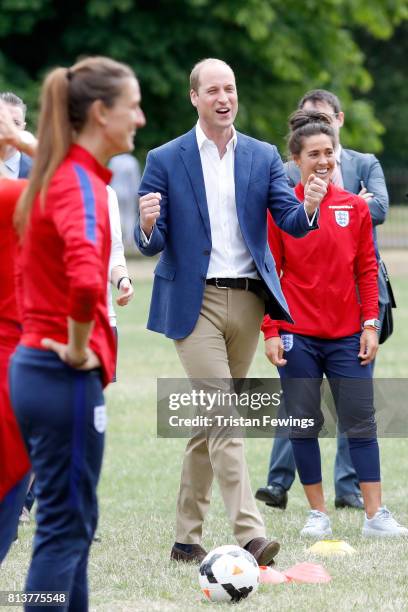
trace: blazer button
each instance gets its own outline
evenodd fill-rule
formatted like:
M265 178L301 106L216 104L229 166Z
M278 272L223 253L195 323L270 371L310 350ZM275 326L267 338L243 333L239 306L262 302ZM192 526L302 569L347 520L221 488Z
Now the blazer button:
M203 253L205 256L209 256L210 255L210 251L208 250L204 250Z

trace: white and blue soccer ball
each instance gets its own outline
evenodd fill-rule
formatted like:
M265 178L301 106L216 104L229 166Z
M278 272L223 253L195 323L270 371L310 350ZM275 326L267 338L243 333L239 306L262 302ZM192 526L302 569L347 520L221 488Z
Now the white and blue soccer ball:
M235 545L223 545L209 552L202 562L199 569L199 581L202 592L208 601L215 602L227 602L236 603L256 592L259 586L260 570L256 560L247 550Z

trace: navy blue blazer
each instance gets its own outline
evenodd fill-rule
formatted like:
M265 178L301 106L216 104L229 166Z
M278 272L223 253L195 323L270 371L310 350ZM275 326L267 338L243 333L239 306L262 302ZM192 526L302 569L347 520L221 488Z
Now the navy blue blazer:
M148 324L148 329L161 333L173 339L180 339L189 335L195 327L201 308L212 245L210 223L203 175L195 128L186 134L152 151L148 155L139 191L141 196L151 192L158 192L162 195L160 216L152 232L148 246L144 246L138 221L135 230L135 241L142 254L151 256L162 253L156 268ZM284 168L276 147L238 133L235 151L235 191L238 220L244 241L253 258L259 275L265 282L269 297L265 310L274 318L292 321L277 275L274 261L267 243L267 209L271 212L275 221L280 228L296 237L302 237L311 229L317 228L317 216L311 228L304 210L288 186Z

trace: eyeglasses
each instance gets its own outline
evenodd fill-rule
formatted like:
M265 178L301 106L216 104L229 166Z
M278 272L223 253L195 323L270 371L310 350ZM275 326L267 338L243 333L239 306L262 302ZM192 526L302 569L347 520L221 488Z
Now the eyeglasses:
M333 119L337 119L339 115L339 113L330 113L326 112L323 114L325 114L331 118L333 121Z

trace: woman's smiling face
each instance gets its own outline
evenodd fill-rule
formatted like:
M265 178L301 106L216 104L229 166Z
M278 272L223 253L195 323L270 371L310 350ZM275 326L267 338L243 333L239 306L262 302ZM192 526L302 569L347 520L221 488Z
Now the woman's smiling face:
M329 184L331 178L336 164L334 147L331 138L327 135L322 133L302 138L302 148L299 155L294 155L294 160L299 167L301 172L301 180L304 185L307 181L308 177L312 174L314 174Z

